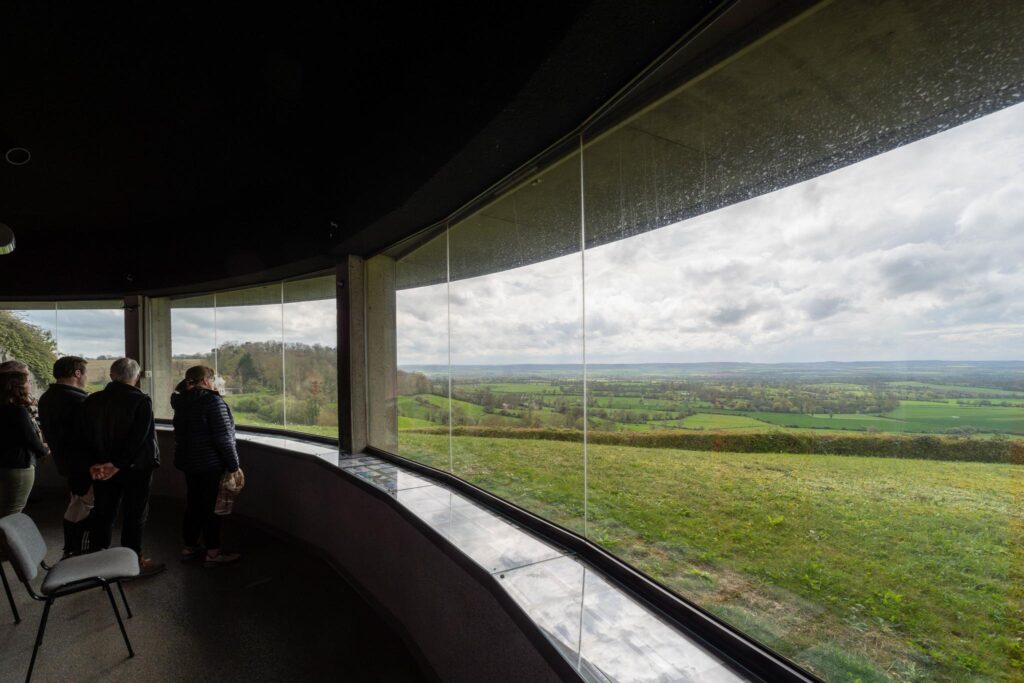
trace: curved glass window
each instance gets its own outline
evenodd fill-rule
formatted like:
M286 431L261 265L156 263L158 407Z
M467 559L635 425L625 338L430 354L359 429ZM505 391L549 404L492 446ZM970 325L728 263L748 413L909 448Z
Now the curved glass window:
M194 364L213 367L238 425L285 429L323 436L338 437L338 423L335 280L332 275L303 280L282 282L245 289L170 300L170 307L170 389L183 378L186 370ZM170 406L166 405L162 417L171 417Z
M1023 4L884 1L875 3L823 3L608 131L581 137L579 150L468 217L383 255L393 265L398 388L396 432L372 444L445 470L584 535L708 611L828 680L1014 680L1021 663L1021 468L1024 461L1024 205Z
M58 357L69 355L78 356L87 360L88 383L85 389L90 392L102 389L109 380L109 369L112 362L125 354L125 324L122 300L55 302L12 302L0 303L0 355L28 363L41 392L52 379L52 364Z

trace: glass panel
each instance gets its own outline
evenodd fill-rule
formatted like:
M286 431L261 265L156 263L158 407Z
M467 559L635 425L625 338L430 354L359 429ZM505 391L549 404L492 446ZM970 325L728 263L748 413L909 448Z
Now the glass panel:
M73 355L82 357L89 361L87 366L88 382L86 390L90 392L101 390L109 381L109 372L111 364L125 353L124 338L124 314L122 310L65 310L63 303L58 305L57 316L57 342L59 355Z
M396 337L398 374L397 381L397 453L440 469L451 470L449 431L450 405L449 394L448 291L447 230L396 258Z
M568 159L487 208L451 228L449 235L452 402L452 464L454 474L569 528L584 531L584 414L582 348L582 280L579 156Z
M176 299L171 302L171 388L175 387L184 377L188 368L197 365L212 367L219 375L219 364L217 354L218 339L216 325L217 319L214 295L184 299Z
M216 295L217 369L224 382L223 392L238 424L265 427L284 428L286 424L286 410L283 391L284 369L282 284ZM275 289L276 303L263 303L272 298ZM223 305L222 300L228 301L232 305Z
M1024 183L1024 104L913 142L991 110L1020 74L1022 4L993 3L977 13L955 3L830 3L585 148L587 353L591 418L588 440L588 536L708 610L830 680L1013 680L1020 661L1020 464L1024 418L1021 307L1024 246L1020 221Z
M120 301L84 301L80 302L7 302L0 305L0 310L11 316L0 341L1 354L28 363L41 392L52 379L52 365L58 356L75 355L89 360L87 391L92 392L103 388L109 380L109 368L113 360L124 355L124 317Z
M336 320L335 276L331 276L284 283L284 336L285 348L284 381L287 399L286 427L291 430L331 437L338 437L337 335Z

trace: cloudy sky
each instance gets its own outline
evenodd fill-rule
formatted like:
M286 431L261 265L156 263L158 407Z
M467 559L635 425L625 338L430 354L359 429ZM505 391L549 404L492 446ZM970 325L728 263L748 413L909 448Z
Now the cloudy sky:
M337 343L336 330L336 306L333 300L284 304L284 316L280 304L245 306L217 307L215 329L213 309L172 309L172 355L206 353L216 345L231 341L237 342L256 341L279 341L283 336L286 342L298 342L335 347Z
M21 318L51 333L58 342L59 350L65 355L75 355L93 358L100 355L119 356L124 355L124 322L123 311L119 309L103 310L50 310L19 311Z
M649 233L589 250L586 254L586 359L592 363L736 361L767 362L934 359L1017 360L1024 356L1024 107L1019 105L824 176ZM449 302L443 285L399 292L399 364L447 363L447 306L450 302L453 364L557 363L580 362L582 318L581 256L575 254L522 268L451 283Z

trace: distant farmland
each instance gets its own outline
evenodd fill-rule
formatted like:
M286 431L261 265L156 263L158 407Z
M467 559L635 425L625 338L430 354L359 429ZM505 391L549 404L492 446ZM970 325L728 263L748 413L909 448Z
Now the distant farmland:
M445 470L588 537L684 596L832 681L1020 681L1024 578L1024 363L918 363L714 364L593 367L585 393L579 366L407 368L398 374L399 454Z

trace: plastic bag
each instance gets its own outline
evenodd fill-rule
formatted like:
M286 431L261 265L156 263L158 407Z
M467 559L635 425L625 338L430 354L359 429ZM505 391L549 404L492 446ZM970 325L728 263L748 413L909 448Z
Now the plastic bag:
M224 474L221 481L214 513L218 515L227 515L231 514L235 500L238 494L244 487L245 483L244 472L240 468L234 472L229 472Z

